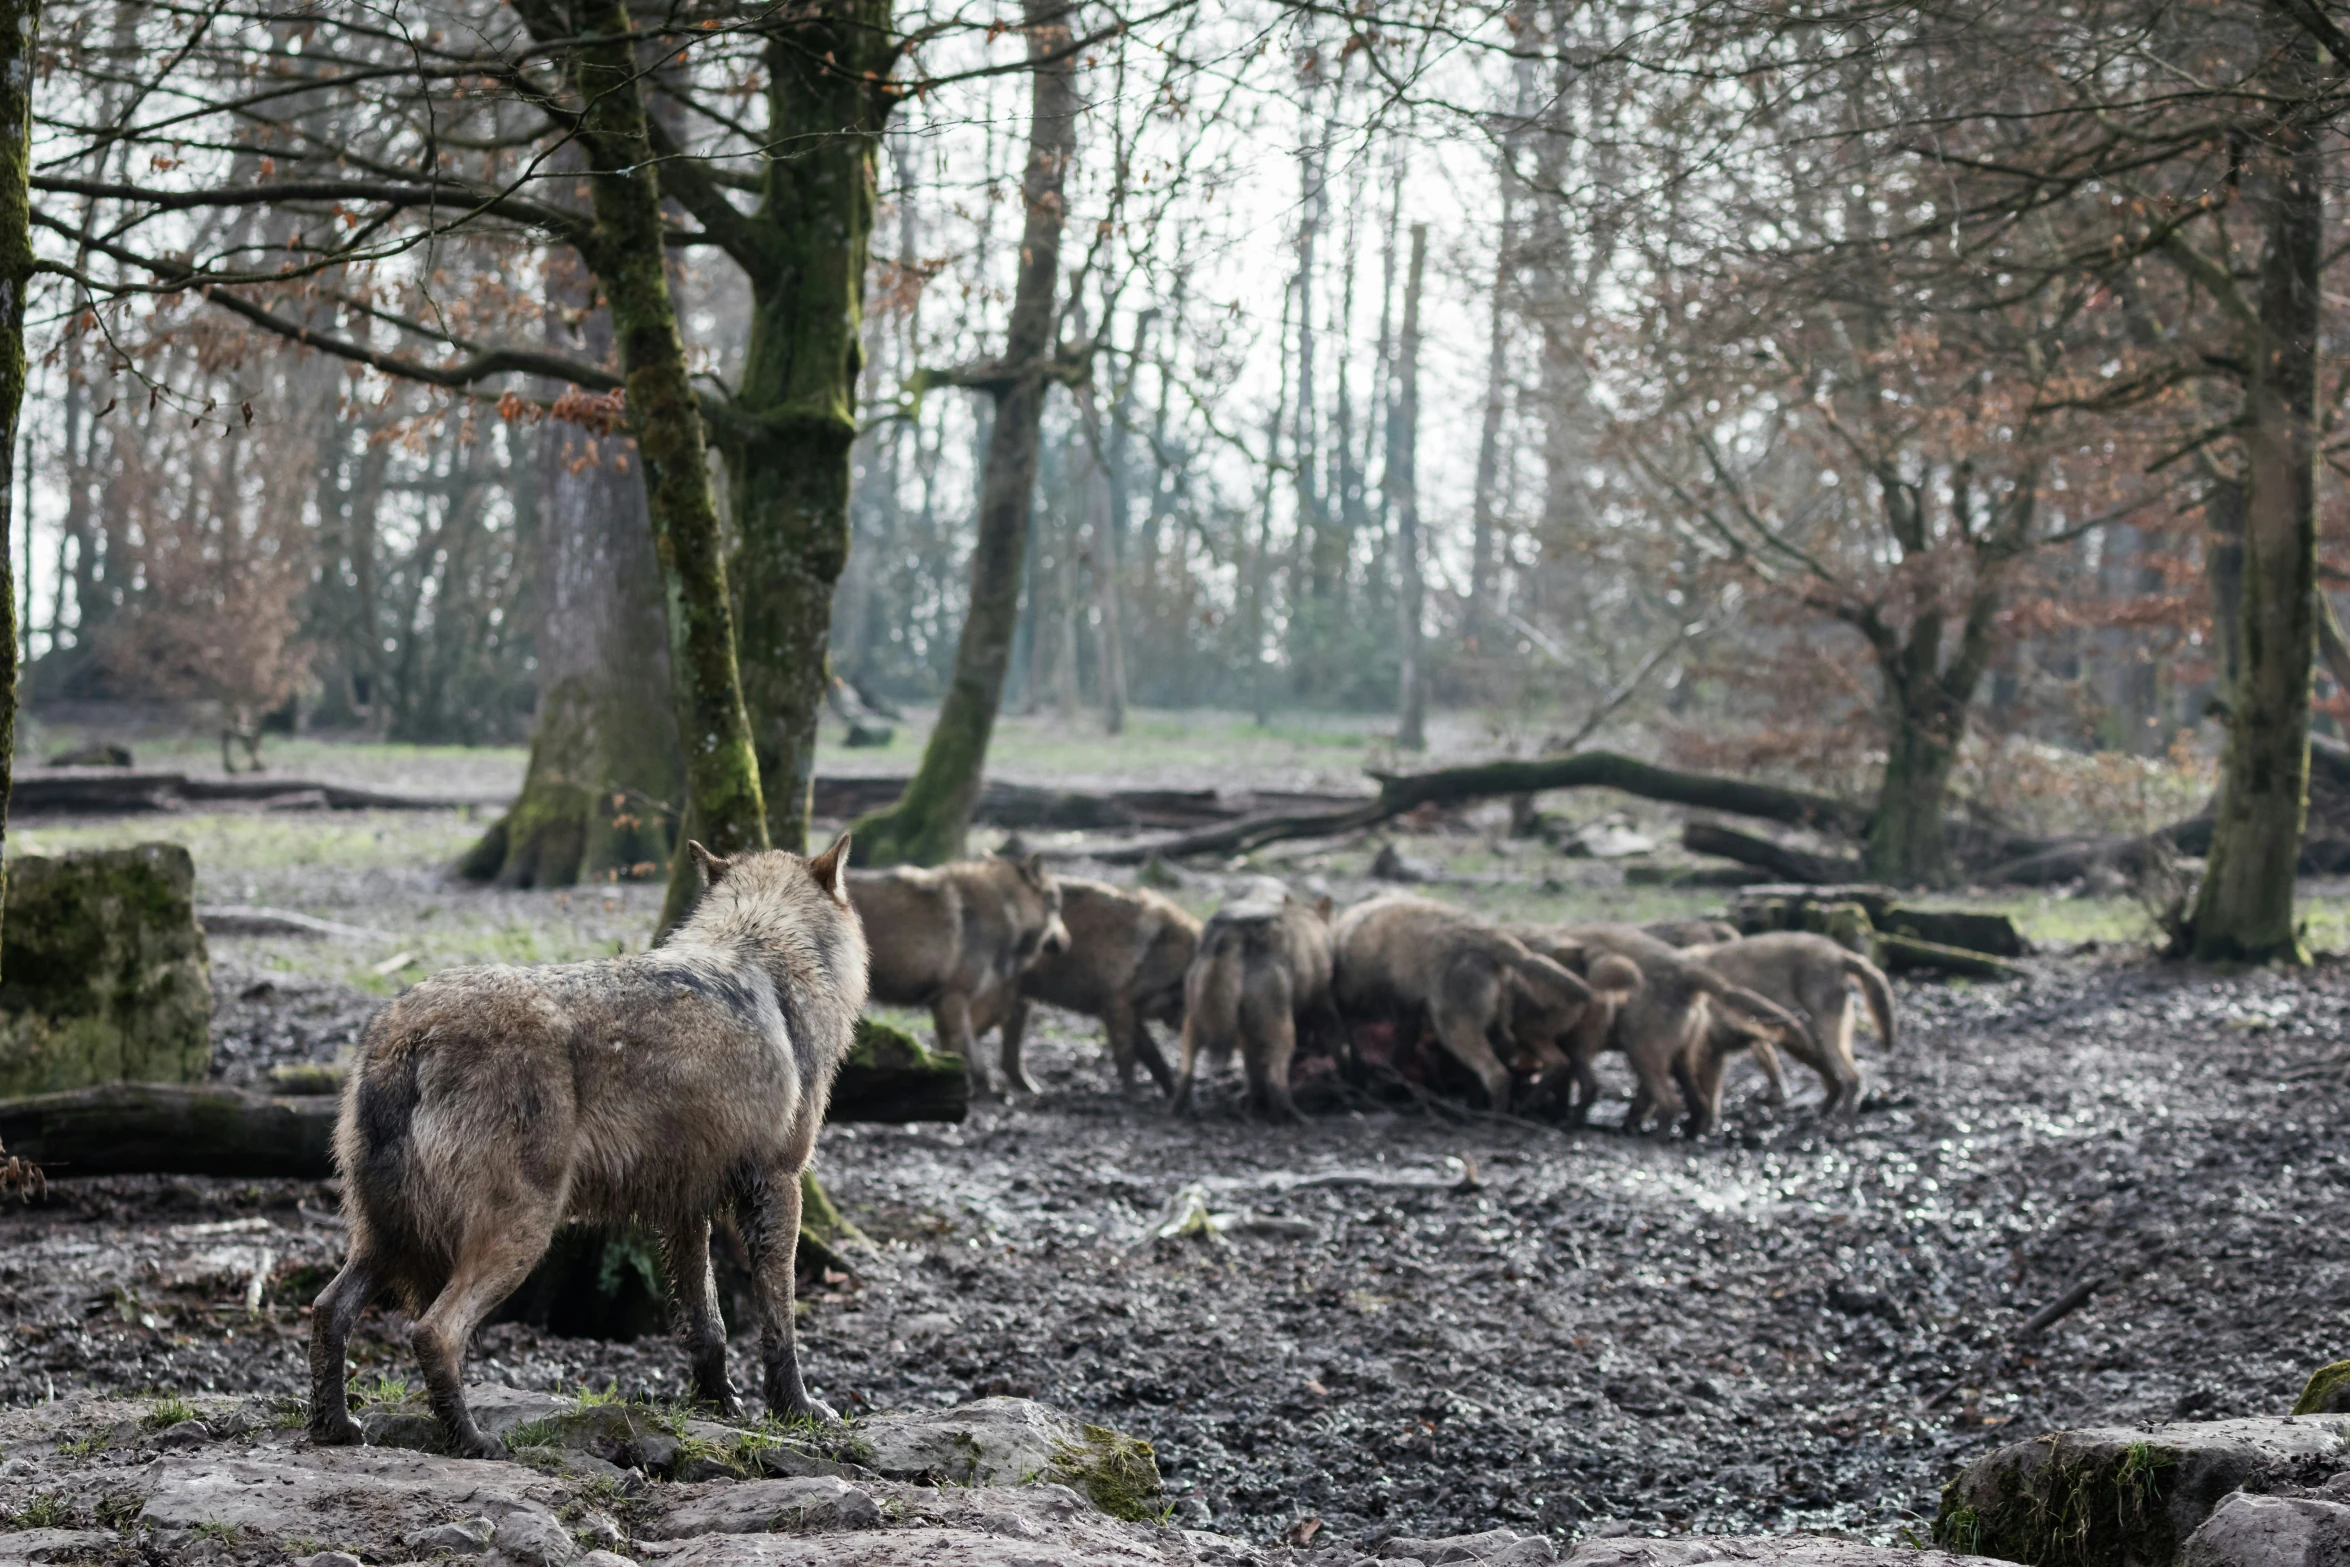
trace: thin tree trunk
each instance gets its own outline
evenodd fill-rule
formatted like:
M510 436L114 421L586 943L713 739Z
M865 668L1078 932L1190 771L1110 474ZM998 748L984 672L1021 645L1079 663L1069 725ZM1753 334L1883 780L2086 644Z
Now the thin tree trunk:
M1501 191L1502 219L1490 302L1487 382L1473 482L1471 571L1463 638L1472 654L1485 655L1497 570L1497 492L1500 480L1501 438L1508 394L1508 363L1506 319L1508 283L1516 243L1514 185L1505 177Z
M798 852L805 849L819 722L829 677L826 655L834 591L851 549L849 512L867 259L875 212L876 157L891 101L885 82L897 52L890 0L830 0L773 24L766 56L770 136L778 152L764 164L765 195L758 221L766 231L772 262L752 277L753 311L737 410L720 442L739 545L742 685L752 724L770 842Z
M1249 558L1244 621L1244 655L1254 722L1261 728L1270 720L1264 657L1273 542L1274 498L1278 471L1277 460L1289 389L1287 355L1278 355L1281 364L1276 403L1266 426L1265 474L1258 512L1256 539ZM1277 343L1285 348L1295 290L1285 290L1281 325Z
M1416 446L1419 397L1420 316L1427 246L1427 225L1423 223L1411 227L1409 260L1403 299L1396 396L1390 423L1385 480L1397 525L1396 547L1399 571L1399 697L1397 743L1399 749L1417 751L1426 749L1424 675L1420 664L1424 594L1416 481Z
M1069 11L1059 0L1024 0L1024 15L1032 73L1032 122L1023 190L1025 212L1014 299L1003 358L1008 374L993 390L993 415L980 489L970 604L958 643L954 674L919 769L897 804L858 823L858 857L872 864L939 864L962 855L1010 659L1036 477L1043 401L1051 376L1066 170L1075 145L1077 103Z
M0 0L0 465L0 571L0 645L0 826L0 898L4 898L6 808L12 782L19 667L13 551L6 547L18 519L12 518L19 419L27 376L24 337L26 301L35 259L30 237L29 168L33 86L41 10L40 0Z
M643 463L648 510L668 603L671 668L685 767L692 830L720 856L761 849L769 843L761 785L738 669L733 613L703 425L667 276L663 216L630 18L622 0L586 0L566 19L546 0L526 0L521 13L541 40L571 38L569 69L582 103L578 134L587 156L596 226L591 264L601 281L619 346L629 425ZM696 875L683 852L675 855L663 927L690 906Z
M2316 129L2287 120L2268 130L2273 173L2262 183L2267 237L2260 272L2259 326L2251 346L2245 430L2244 557L2240 620L2243 658L2234 689L2211 848L2189 924L2189 950L2200 960L2307 962L2293 918L2294 878L2307 811L2309 729L2315 638L2318 431L2317 396L2323 240L2323 156Z

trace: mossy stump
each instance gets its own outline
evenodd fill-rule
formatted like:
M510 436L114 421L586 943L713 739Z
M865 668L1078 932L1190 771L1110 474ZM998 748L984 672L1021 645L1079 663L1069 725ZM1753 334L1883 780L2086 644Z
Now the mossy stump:
M209 1073L212 998L205 940L193 906L193 862L183 846L150 843L132 848L14 860L7 869L5 922L6 960L0 967L0 1097L17 1097L122 1082L196 1083Z
M2329 1363L2312 1374L2290 1413L2296 1416L2350 1413L2350 1359Z

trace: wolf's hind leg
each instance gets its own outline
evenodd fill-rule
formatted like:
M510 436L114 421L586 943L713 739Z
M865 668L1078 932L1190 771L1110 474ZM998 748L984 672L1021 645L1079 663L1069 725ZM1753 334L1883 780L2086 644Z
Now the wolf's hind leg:
M498 1216L501 1222L478 1226L446 1285L410 1334L435 1414L442 1420L453 1455L489 1459L506 1455L504 1444L482 1432L464 1401L462 1375L464 1357L473 1331L522 1281L546 1250L554 1228L554 1214L545 1210Z
M761 1309L761 1339L765 1398L770 1414L780 1419L807 1418L829 1422L839 1419L833 1410L807 1393L798 1360L794 1324L796 1253L802 1213L800 1170L780 1163L754 1173L746 1183L739 1201L740 1221L755 1280Z
M312 1440L323 1445L359 1445L363 1439L361 1428L349 1413L346 1373L346 1353L349 1336L362 1310L381 1287L381 1266L365 1248L355 1246L343 1268L314 1301L310 1350L311 1406L308 1427Z
M1014 996L1001 1024L999 1061L1008 1089L1033 1095L1041 1092L1028 1072L1022 1058L1024 1037L1031 1010L1031 1003L1024 997Z
M728 1416L739 1414L739 1403L729 1380L726 1361L727 1341L718 1303L710 1252L711 1224L707 1216L666 1227L662 1235L664 1269L668 1278L673 1321L687 1355L695 1397Z

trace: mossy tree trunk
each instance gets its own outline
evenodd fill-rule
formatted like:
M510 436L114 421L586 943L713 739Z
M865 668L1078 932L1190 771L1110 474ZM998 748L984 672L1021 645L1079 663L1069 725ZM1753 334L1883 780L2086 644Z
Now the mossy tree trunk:
M2241 638L2211 849L2185 935L2187 951L2204 960L2307 962L2293 915L2295 874L2307 812L2310 708L2316 635L2318 466L2320 451L2317 399L2324 227L2320 131L2282 116L2257 143L2262 170L2256 188L2266 230L2256 321L2248 323L2242 566L2237 634Z
M15 472L19 420L27 374L24 339L27 292L33 273L28 185L32 98L41 8L39 0L0 0L0 891L5 887L5 813L11 785L19 667L11 505L18 488Z
M886 80L898 54L889 0L832 0L775 22L766 53L770 141L782 150L765 164L763 202L755 222L765 235L766 264L750 273L753 301L749 344L736 405L741 421L721 434L741 552L737 558L743 673L773 843L797 851L805 848L818 725L828 678L826 653L835 585L846 565L850 538L849 500L863 324L863 288L875 208L876 154L895 91Z
M567 425L547 423L537 431L538 519L535 570L541 613L534 637L539 693L530 760L520 797L459 863L470 879L526 889L665 874L671 861L683 782L664 613L642 473L626 440ZM601 363L613 348L609 316L599 310L587 318L581 348ZM552 302L574 308L593 306L592 290L581 287Z
M937 378L940 383L976 386L991 393L994 415L981 480L969 610L959 638L952 680L917 773L897 803L856 823L858 856L870 864L939 864L962 855L1017 627L1022 570L1038 462L1042 409L1048 385L1073 373L1055 354L1054 327L1067 165L1074 151L1077 103L1068 8L1057 0L1025 0L1024 15L1032 77L1032 123L1023 190L1025 213L1014 300L1003 358L979 373Z
M618 0L586 0L565 10L550 0L522 0L518 8L537 38L565 43L570 77L579 97L578 140L586 155L596 225L582 251L602 287L618 344L628 421L643 467L651 530L667 600L672 681L693 831L721 856L764 848L769 841L760 781L738 670L733 612L701 412L689 377L682 336L667 279L662 201L627 7ZM673 858L671 903L693 874L681 852Z

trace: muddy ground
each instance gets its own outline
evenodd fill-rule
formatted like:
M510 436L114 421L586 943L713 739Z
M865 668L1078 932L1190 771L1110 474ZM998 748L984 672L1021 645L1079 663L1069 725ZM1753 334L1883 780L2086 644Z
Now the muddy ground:
M1190 1125L1116 1089L1087 1024L1062 1019L1031 1052L1045 1093L953 1127L831 1128L819 1158L824 1179L875 1244L805 1315L812 1382L847 1412L1027 1393L1153 1440L1186 1523L1264 1539L1308 1513L1345 1539L1538 1525L1568 1534L1836 1527L1883 1539L1932 1512L1935 1490L1973 1452L2049 1426L2283 1410L2310 1368L2347 1352L2346 974L2210 976L2098 956L2034 960L2029 981L2005 986L1902 985L1903 1051L1869 1056L1872 1095L1849 1124L1761 1104L1747 1080L1721 1134L1700 1144L1369 1111L1273 1130L1241 1118L1232 1084ZM0 1401L15 1404L78 1390L296 1392L302 1380L305 1302L340 1245L325 1184L61 1179L46 1206L0 1216ZM333 982L266 977L222 960L221 1071L248 1081L273 1059L332 1057L374 1000ZM677 1394L679 1359L660 1338L608 1344L507 1324L484 1330L472 1374L518 1385ZM412 1376L396 1313L371 1313L355 1352L366 1375ZM2091 1278L2109 1281L2086 1306L2019 1351L2001 1347L2033 1310ZM1222 1234L1153 1238L1195 1185L1207 1211L1237 1216ZM738 1337L737 1378L756 1363Z

